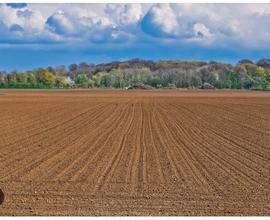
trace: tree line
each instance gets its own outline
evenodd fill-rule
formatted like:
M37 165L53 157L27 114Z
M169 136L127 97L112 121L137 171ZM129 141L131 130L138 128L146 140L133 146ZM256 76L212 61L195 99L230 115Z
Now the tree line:
M205 83L210 84L214 87L221 89L251 89L270 90L270 59L264 58L255 63L250 60L246 59L241 60L235 65L228 64L219 62L183 61L172 60L168 61L151 61L136 59L123 62L115 62L97 65L84 63L76 64L72 64L67 67L63 66L54 67L40 68L22 72L14 71L8 72L0 71L0 88L123 88L137 84L143 84L157 88L201 88Z

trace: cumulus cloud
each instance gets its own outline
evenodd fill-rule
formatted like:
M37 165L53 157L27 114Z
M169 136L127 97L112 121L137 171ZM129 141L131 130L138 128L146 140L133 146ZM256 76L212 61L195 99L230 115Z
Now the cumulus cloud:
M174 11L171 7L170 4L160 4L153 6L147 13L144 17L141 24L143 30L147 33L154 36L161 37L175 37L180 35L182 31L181 30L181 25L179 21L178 22L177 17Z
M12 33L17 32L22 32L23 34L22 36L34 37L36 35L40 34L44 28L44 19L40 13L36 11L32 11L26 7L11 7L7 5L0 5L0 19L2 22L2 33L6 35L10 34L6 31L11 30L10 37L14 36L12 34Z
M86 29L89 29L97 27L106 27L111 28L109 27L114 27L113 23L107 18L105 17L100 17L95 14L90 14L92 15L83 16L79 16L77 19L79 25Z
M72 21L63 11L59 10L56 12L47 19L46 23L49 29L55 33L58 34L73 34L77 33L78 29L77 31L75 25Z
M209 39L213 37L213 35L208 27L204 24L196 20L188 19L186 17L182 12L182 10L177 10L173 4L157 4L152 7L147 13L144 17L141 23L142 28L144 32L151 35L155 37L166 38L182 39L183 40L187 39L192 40L204 39Z
M113 20L115 25L120 25L118 26L125 25L123 26L128 25L137 24L138 22L141 18L143 14L141 4L107 4L105 7L105 13Z
M35 41L38 43L43 41L68 42L72 41L88 43L88 42L99 43L115 43L142 42L146 39L154 39L161 42L168 40L178 43L196 43L214 47L216 46L239 45L256 48L270 47L270 31L268 27L270 26L270 4L156 4L154 5L144 4L39 4L0 4L0 22L1 40L17 39L19 41Z
M103 17L97 15L95 12L82 10L81 13L72 14L63 12L58 10L58 11L48 18L46 24L49 30L50 30L56 34L66 37L72 37L71 40L77 40L82 42L105 43L117 43L127 41L132 38L132 34L122 30L118 27L124 23L116 23L104 15Z
M193 30L194 36L197 38L206 38L208 39L212 37L212 33L210 31L205 25L200 23L196 23L195 25L194 23Z
M145 15L141 23L142 30L149 35L163 39L164 38L169 38L184 42L194 42L214 47L220 46L225 47L229 45L233 47L236 45L242 46L248 48L260 48L270 47L269 40L270 31L267 27L270 25L270 4L157 4L152 7Z

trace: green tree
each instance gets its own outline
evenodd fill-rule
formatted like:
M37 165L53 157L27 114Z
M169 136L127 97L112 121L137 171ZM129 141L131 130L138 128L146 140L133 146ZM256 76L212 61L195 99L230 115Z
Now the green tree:
M26 73L20 73L18 74L17 75L17 80L16 78L17 82L17 86L19 87L26 88L24 87L29 87L28 80L28 74Z
M36 75L34 73L30 72L28 72L27 75L27 84L31 87L36 87L37 86L37 82Z
M110 88L111 86L111 78L109 74L105 72L101 74L100 77L101 77L100 80L100 87L106 88Z
M92 87L94 83L94 82L87 77L86 74L79 74L79 75L75 77L75 83L80 86L86 88Z
M266 69L268 70L265 70L265 78L267 82L270 82L270 69Z
M154 76L150 78L149 77L147 84L151 85L153 87L158 87L158 85L161 85L161 81L159 76Z
M122 72L118 69L114 69L110 72L111 74L111 83L112 87L117 88L122 88L126 86L127 84L127 83L124 78L123 72Z
M264 68L260 67L259 66L256 70L256 75L260 77L262 79L266 78L265 77L265 72Z
M94 82L94 86L99 87L100 87L101 83L101 78L102 72L99 72L93 76L92 79Z
M230 88L235 89L239 89L241 88L240 79L240 75L237 73L233 71L229 71L228 74L229 82L230 80L231 84Z
M8 82L6 82L9 87L16 87L17 83L17 74L19 74L15 71L7 75L6 80Z
M243 87L246 89L250 89L255 87L256 85L256 81L250 76L248 76L243 82Z
M135 69L132 74L129 80L129 84L136 84L140 83L147 84L150 80L151 82L152 75L151 71L147 68L142 68L140 69Z

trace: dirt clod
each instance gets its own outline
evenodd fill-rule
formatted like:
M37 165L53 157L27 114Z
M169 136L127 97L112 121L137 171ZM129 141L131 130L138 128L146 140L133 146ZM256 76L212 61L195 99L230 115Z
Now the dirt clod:
M5 197L4 193L0 188L0 206L4 201Z

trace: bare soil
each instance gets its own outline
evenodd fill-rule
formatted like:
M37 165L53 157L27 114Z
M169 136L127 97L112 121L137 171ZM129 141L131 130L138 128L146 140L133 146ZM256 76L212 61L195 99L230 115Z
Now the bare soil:
M171 215L270 215L270 92L222 91L125 91L111 90L27 91L5 90L5 96L0 96L0 188L6 197L0 207L0 215Z

